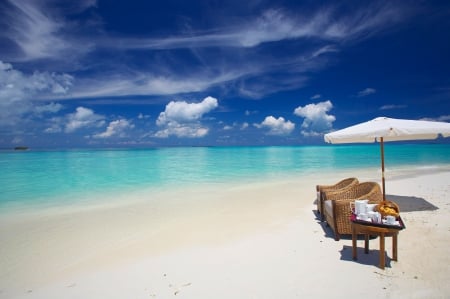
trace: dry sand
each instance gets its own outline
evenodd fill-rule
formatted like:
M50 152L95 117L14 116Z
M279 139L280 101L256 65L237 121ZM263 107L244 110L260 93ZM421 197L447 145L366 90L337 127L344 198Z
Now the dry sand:
M315 185L333 183L344 177L356 176L361 180L378 180L379 173L372 169L280 180L254 184L207 186L190 190L175 190L154 194L134 194L138 199L123 204L64 210L20 213L0 216L0 298L310 298L314 297L337 298L357 297L366 298L450 298L450 276L448 248L450 244L450 167L437 169L425 169L392 174L387 179L387 193L400 204L403 219L408 227L399 234L399 262L390 261L392 244L389 237L386 241L387 266L385 270L378 269L378 239L370 241L370 254L363 254L363 241L359 241L358 261L351 260L351 238L344 238L336 242L329 228L318 220L315 210Z

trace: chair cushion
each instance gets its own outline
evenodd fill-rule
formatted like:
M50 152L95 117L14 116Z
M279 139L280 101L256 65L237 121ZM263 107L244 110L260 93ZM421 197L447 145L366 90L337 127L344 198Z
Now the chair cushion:
M325 200L324 203L324 208L325 212L329 215L333 215L332 210L333 209L332 206L332 201L330 200Z

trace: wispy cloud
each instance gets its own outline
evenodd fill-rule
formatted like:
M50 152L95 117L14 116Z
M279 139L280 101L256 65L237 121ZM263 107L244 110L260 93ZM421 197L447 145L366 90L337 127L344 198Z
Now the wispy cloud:
M180 31L168 37L142 36L138 38L108 33L97 20L78 23L66 15L96 7L96 2L91 0L77 2L67 11L69 4L56 1L28 1L8 1L8 7L1 14L7 25L3 35L20 50L21 56L15 61L35 61L58 60L62 63L74 58L74 70L86 68L92 70L89 76L73 73L74 85L62 98L74 98L143 95L164 95L205 91L212 87L218 86L246 97L259 98L274 92L299 88L305 85L311 72L325 67L327 56L339 50L348 41L359 40L401 21L407 14L403 8L387 2L359 6L353 14L343 15L338 6L321 7L309 14L297 14L281 9L268 9L253 18L234 20L232 25L220 25L210 28L194 28L188 33ZM309 43L297 50L298 54L274 58L271 51L266 51L260 47L266 43L288 42L300 39L315 40L314 45ZM99 51L111 53L126 53L132 55L146 51L146 59L151 67L132 66L125 60L115 59L113 63L98 55ZM181 59L166 52L166 61L156 54L161 50L170 50L189 49L193 59ZM275 83L265 75L277 72L279 80ZM90 30L89 23L94 23L97 30ZM105 65L114 65L114 69L105 69ZM257 47L258 52L248 50Z
M104 40L104 46L131 49L165 49L211 47L242 47L246 48L259 46L264 43L305 38L313 38L332 41L344 41L356 38L360 39L384 28L403 19L406 14L405 9L388 2L366 5L360 7L350 15L338 15L339 7L324 7L307 16L294 15L280 9L270 9L254 20L242 20L241 24L226 27L211 29L206 32L192 32L188 35L163 38L141 38L137 39L127 38L116 38L109 40ZM326 46L318 49L315 55L330 51L338 51L332 46Z
M77 80L76 84L67 95L53 97L60 99L104 97L112 96L116 97L132 95L168 95L197 92L208 90L209 88L239 79L248 75L244 69L238 70L229 69L221 73L217 72L203 72L187 75L177 74L176 72L170 75L160 75L152 73L136 72L131 76L126 72L115 74L100 74L95 78L81 78Z
M0 14L7 26L4 30L3 35L16 45L20 51L8 57L13 61L30 61L40 59L69 59L73 56L90 51L93 44L88 42L87 39L70 32L75 31L73 21L70 22L52 5L57 2L45 1L32 1L28 0L20 1L14 1L8 0L6 7ZM77 7L82 10L90 6L95 5L95 1L77 1ZM80 47L80 39L84 41Z
M380 110L388 110L399 109L403 109L407 107L407 105L396 105L393 104L389 105L384 105L380 107Z
M188 77L176 70L181 62L175 60L173 64L166 64L165 67L177 76L154 73L143 74L144 80L138 76L132 77L123 83L106 80L82 87L74 96L98 96L95 92L100 93L130 94L131 89L136 94L170 94L203 91L214 86L234 82L226 87L237 88L236 92L245 97L260 98L271 93L299 88L305 85L308 79L307 73L321 69L326 66L327 55L340 51L341 44L351 40L358 40L402 20L403 14L399 7L390 4L361 6L355 16L342 16L336 7L323 8L310 15L303 16L279 9L269 9L254 19L244 19L230 26L210 28L206 31L200 30L163 38L148 37L130 38L118 36L99 39L97 46L112 50L156 50L189 49L202 64L202 67L192 66ZM260 51L256 54L247 50L271 42L290 41L299 39L316 39L316 46L304 47L298 50L298 54L273 58L271 52ZM271 74L277 72L279 79L275 85L272 79L265 80L264 74ZM216 51L210 49L221 49L219 58Z
M372 88L365 88L365 89L358 92L357 95L359 97L363 97L376 93L376 89Z

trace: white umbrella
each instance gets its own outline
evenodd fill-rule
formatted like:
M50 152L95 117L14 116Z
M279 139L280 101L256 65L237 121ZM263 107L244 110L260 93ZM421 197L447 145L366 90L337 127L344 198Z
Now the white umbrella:
M352 126L327 134L323 137L327 143L365 143L380 142L381 155L382 177L383 198L385 201L385 187L384 164L384 142L391 141L418 140L436 139L440 135L446 137L450 137L450 123L429 121L395 119L384 117L379 117L369 121Z

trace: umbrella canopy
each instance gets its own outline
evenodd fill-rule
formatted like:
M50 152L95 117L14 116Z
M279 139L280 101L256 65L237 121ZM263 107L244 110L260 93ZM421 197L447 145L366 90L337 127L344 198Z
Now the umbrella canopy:
M384 141L426 140L438 138L440 134L444 137L450 137L450 123L442 122L426 121L414 120L396 119L384 117L379 117L369 121L352 126L324 135L325 142L338 144L341 143L365 143L380 142L381 155L382 173L383 198L385 201L384 157Z

